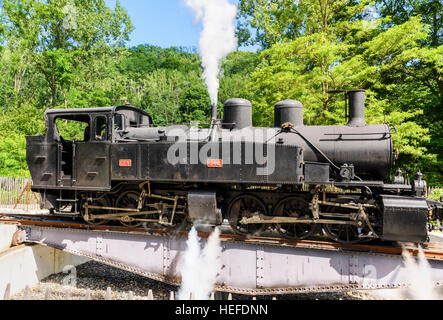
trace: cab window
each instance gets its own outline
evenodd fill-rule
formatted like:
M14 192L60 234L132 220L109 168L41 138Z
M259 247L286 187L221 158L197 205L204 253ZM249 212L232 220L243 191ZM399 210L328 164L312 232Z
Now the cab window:
M71 117L59 117L55 119L55 129L54 135L57 140L74 141L89 141L90 135L89 117L82 116L84 117L69 118Z
M107 118L104 116L99 116L95 118L95 140L100 141L104 141L108 140L107 129Z
M114 129L117 130L123 130L125 129L124 122L125 120L124 115L120 114L115 114L114 121Z

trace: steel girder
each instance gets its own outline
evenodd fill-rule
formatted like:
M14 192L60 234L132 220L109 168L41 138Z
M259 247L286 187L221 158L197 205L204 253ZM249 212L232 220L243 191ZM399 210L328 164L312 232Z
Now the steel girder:
M263 242L247 242L228 240L222 242L222 260L223 266L218 277L215 290L225 292L253 295L287 294L305 292L337 291L351 289L380 289L406 287L410 285L410 276L401 255L363 252L338 249L301 248L292 246L284 246ZM175 285L181 284L180 271L186 246L186 237L182 235L171 236L90 230L33 226L20 226L27 243L36 243L52 247L77 255L85 257L156 280ZM431 269L432 280L436 286L443 286L443 260L428 259ZM206 243L206 239L200 240L202 246Z

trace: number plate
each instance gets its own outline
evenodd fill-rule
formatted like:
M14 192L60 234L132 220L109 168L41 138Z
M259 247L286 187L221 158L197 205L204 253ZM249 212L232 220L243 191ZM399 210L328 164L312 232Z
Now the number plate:
M223 167L223 160L219 159L210 159L212 160L207 160L207 167L212 168L219 168Z
M131 167L132 165L132 160L130 159L120 159L119 162L119 166L122 167Z

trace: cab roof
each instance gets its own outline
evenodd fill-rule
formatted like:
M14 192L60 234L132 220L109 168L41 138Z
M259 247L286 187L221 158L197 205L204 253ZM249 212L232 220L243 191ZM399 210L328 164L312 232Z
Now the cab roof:
M94 113L98 112L102 113L105 112L112 113L113 116L116 113L120 110L129 110L140 113L141 114L150 118L149 119L150 123L152 123L152 119L150 115L144 111L134 106L128 105L121 105L119 106L106 107L88 108L84 108L62 109L48 109L45 111L45 115L54 114L65 114L70 113L68 114L83 113Z

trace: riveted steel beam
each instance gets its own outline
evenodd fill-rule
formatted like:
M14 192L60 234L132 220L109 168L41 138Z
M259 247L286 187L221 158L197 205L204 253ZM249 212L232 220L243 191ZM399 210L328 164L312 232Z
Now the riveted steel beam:
M281 245L277 241L253 240L245 241L227 237L221 237L223 266L217 280L216 290L226 292L254 295L270 295L303 292L336 291L352 289L377 289L407 287L410 283L410 276L399 253L366 252L348 248L321 244L317 245L312 241L307 245ZM160 281L179 286L181 281L180 272L186 247L186 233L179 233L174 236L151 233L135 233L119 231L61 228L36 225L23 225L19 228L25 233L24 242L37 243L52 247L142 275ZM431 269L432 280L436 286L443 286L443 262L437 253L434 258L428 259ZM206 239L201 238L201 245L205 245Z

